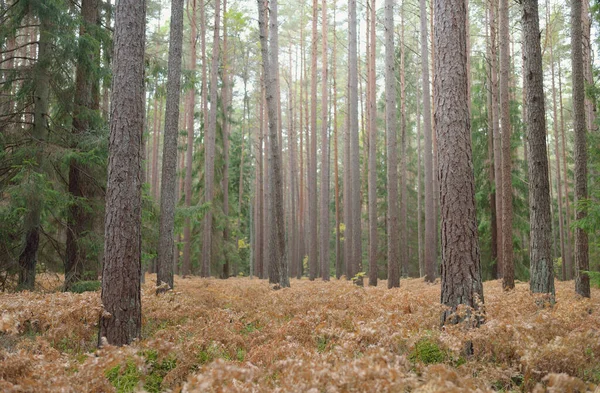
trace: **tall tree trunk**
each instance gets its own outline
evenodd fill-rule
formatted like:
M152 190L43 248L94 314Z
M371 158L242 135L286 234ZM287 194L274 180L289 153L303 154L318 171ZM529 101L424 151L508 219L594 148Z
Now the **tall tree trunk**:
M340 226L341 222L340 213L339 182L338 142L338 128L337 105L337 80L336 76L337 72L337 49L336 26L336 15L337 11L336 4L336 0L333 0L333 40L332 67L333 98L332 96L333 110L334 144L334 172L335 194L335 206L336 228L336 278L340 278L344 274L343 263L343 259L341 253L341 239Z
M214 30L210 79L210 106L208 127L206 131L205 138L204 189L204 202L210 205L204 217L203 228L202 258L201 273L201 277L209 277L212 258L212 225L213 215L214 169L218 102L217 90L218 86L219 54L220 46L219 42L220 26L220 0L215 0Z
M264 132L263 128L264 122L264 102L262 89L264 76L262 73L261 78L261 87L259 111L259 120L258 129L256 135L257 150L256 179L256 207L255 212L256 216L255 223L255 261L255 273L258 278L263 278L263 266L265 257L263 244L264 240L264 190L263 185L264 181L263 170L263 138Z
M64 290L70 290L73 283L82 280L87 253L83 240L87 232L92 229L92 219L85 204L85 199L91 197L89 182L86 177L87 165L74 158L69 161L69 179L68 190L75 201L70 205L67 220L67 229ZM94 51L86 48L83 43L80 43L80 49L83 59L78 60L75 83L73 127L73 137L78 138L89 129L89 120L93 107L92 90L98 79L93 73L91 66L99 61ZM98 4L97 0L83 0L81 4L81 13L82 21L79 32L80 39L92 39L92 34L89 29L97 24Z
M417 230L419 273L419 277L424 277L425 275L424 253L423 242L423 230L422 225L423 221L422 192L422 158L421 135L421 117L420 110L421 106L420 93L420 89L417 83L416 90L416 109L417 143L417 166Z
M593 50L591 44L591 28L592 22L590 14L590 1L582 1L581 23L582 27L582 55L583 61L584 85L593 87L594 83L592 65L593 65L592 54ZM595 121L596 119L596 106L593 98L586 95L585 99L586 129L591 132L597 129Z
M206 11L205 13L206 4L204 0L200 1L200 29L201 51L202 68L201 71L201 89L202 111L202 131L206 132L208 125L209 118L208 105L208 79L207 70L208 61L206 55ZM198 38L196 35L196 17L195 13L196 7L196 0L193 0L194 8L193 23L192 30L193 34L191 38L194 40L194 47L195 49Z
M173 0L171 4L170 43L169 49L166 110L165 117L165 125L163 147L163 156L160 209L159 240L157 263L157 291L163 291L162 284L166 284L172 289L174 284L173 275L174 233L174 225L176 198L177 142L179 132L179 114L183 31L183 12L184 4L183 0Z
M298 189L297 172L298 174L297 161L296 112L296 98L295 80L297 80L298 64L292 60L292 44L290 43L289 59L290 69L289 92L288 97L289 129L289 136L288 141L290 156L289 174L290 176L290 232L289 236L290 240L290 277L297 277L299 265L298 261L299 255L299 247L300 241L299 237L298 224L299 219L298 214ZM296 58L298 56L296 47ZM295 69L296 75L293 74Z
M494 168L494 176L496 213L497 251L497 259L496 266L498 278L503 277L503 212L503 202L502 161L502 142L500 128L499 101L498 70L497 41L497 28L498 24L496 15L498 0L490 0L490 43L491 60L490 64L491 74L492 115Z
M587 132L586 128L584 71L582 47L582 0L571 0L571 39L573 102L574 154L575 168L574 172L575 182L575 193L576 219L581 220L587 217L587 210L577 203L588 198L587 181L587 149L586 142ZM575 287L577 294L586 297L590 297L590 287L589 276L585 272L589 270L589 253L588 236L583 228L575 228L575 264L576 268Z
M358 77L357 38L356 25L357 27L356 0L349 0L349 34L348 53L349 75L348 79L349 101L348 123L350 138L350 148L348 160L350 165L350 197L349 211L351 218L348 224L352 227L350 240L351 244L351 255L348 262L350 268L348 272L349 277L353 277L362 271L362 249L360 180L359 145L358 108ZM357 285L363 285L362 277L359 276L356 281Z
M567 261L569 261L569 265L567 265L566 279L569 280L573 277L574 268L572 247L573 243L573 232L571 229L571 214L569 192L569 179L568 174L567 151L565 136L564 115L562 97L562 82L561 63L559 58L558 65L558 83L560 119L561 143L561 153L563 165L563 175L565 191L565 206L566 228L566 248L568 256Z
M514 288L514 268L513 253L512 230L513 211L512 202L512 180L511 176L512 164L510 110L510 98L509 94L510 74L510 51L509 18L508 0L500 0L499 14L500 38L500 101L502 133L502 185L503 190L502 197L502 232L503 250L502 254L503 260L502 266L503 280L503 289L508 290Z
M159 193L159 183L158 166L159 156L160 134L160 129L162 122L162 98L158 94L158 82L157 84L155 93L157 97L155 108L154 119L154 128L152 148L152 158L151 169L152 173L151 194L154 199L158 201Z
M400 52L400 76L401 108L401 123L400 127L401 143L400 172L400 252L400 257L399 261L401 269L401 274L407 278L409 275L409 257L408 234L408 199L407 176L407 122L406 99L405 51L404 24L404 8L401 8L401 15Z
M376 168L376 148L377 144L376 125L376 105L375 56L376 48L375 25L375 14L376 0L371 0L370 5L370 9L366 11L371 13L370 22L370 41L368 77L368 86L369 92L368 107L369 115L368 126L369 134L368 177L368 198L369 220L369 285L373 286L377 285L378 266L377 259L378 244L377 231L377 200L376 179L377 175Z
M558 208L559 234L561 250L562 268L562 279L566 280L568 276L567 271L567 266L570 266L570 252L567 248L564 224L563 203L563 193L561 167L561 158L559 144L559 133L558 114L557 95L555 83L555 65L553 53L554 42L553 38L549 44L549 49L551 68L552 97L553 113L553 129L554 137L555 159L557 182L557 190L558 198L557 202ZM547 9L547 21L550 21L549 14L549 7L547 1L546 5Z
M310 151L308 164L309 170L308 177L309 199L308 207L309 219L309 227L308 231L309 235L308 250L309 256L308 260L309 266L309 276L310 280L314 280L317 276L318 264L317 217L317 137L317 57L318 39L317 30L318 8L318 0L313 0L311 52L311 123L310 127L311 131L310 140Z
M117 3L114 33L114 56L112 66L113 84L111 102L111 122L110 129L108 175L106 194L106 208L104 258L101 299L103 311L100 317L98 343L102 345L104 336L108 344L120 346L131 343L141 335L141 299L140 286L141 264L141 163L142 136L144 125L144 61L146 6L145 1L131 0L122 0Z
M441 300L450 309L442 313L441 324L458 322L457 317L451 317L459 305L463 304L476 310L483 302L483 297L475 204L474 178L472 156L469 111L467 101L466 33L465 28L466 9L464 0L434 0L434 10L436 23L434 32L437 54L435 60L436 76L434 80L434 92L436 132L439 143L439 173L441 196L442 281ZM476 326L480 322L479 317L474 316Z
M487 122L488 144L488 156L489 178L491 189L489 197L491 222L491 240L490 244L491 254L491 274L493 280L498 277L498 236L497 225L496 202L496 193L494 155L494 134L493 130L494 118L492 90L492 73L491 60L488 63L486 79L487 95ZM485 21L486 29L486 55L491 59L492 47L491 37L488 32L490 10L487 8Z
M304 160L304 106L305 102L304 95L305 90L304 86L306 73L304 30L302 27L300 33L300 84L299 101L300 117L299 140L300 181L299 190L299 232L300 236L298 268L297 277L300 280L303 274L306 240L306 217L305 210L306 202ZM302 3L302 21L304 16L304 0Z
M269 252L269 276L270 282L283 287L290 287L288 274L287 255L285 233L283 201L283 180L281 151L279 147L278 128L279 124L277 104L276 100L278 96L277 89L277 70L279 66L278 55L278 27L277 0L269 4L269 43L267 43L266 26L266 14L264 10L265 5L262 0L258 0L259 24L263 70L264 74L267 78L265 85L267 91L266 95L269 121L269 157L270 161L269 170L271 193L271 203L272 211L270 225Z
M187 136L186 159L186 168L184 188L185 195L185 199L184 203L187 208L191 207L192 189L192 174L194 139L195 96L195 88L192 87L188 93L187 104ZM188 0L188 11L191 7L191 17L190 23L191 27L190 44L190 63L189 70L195 74L197 57L196 52L196 0ZM184 277L191 274L191 222L189 217L186 217L184 224L184 245L182 271Z
M399 287L400 283L399 265L400 253L398 196L397 138L396 129L397 124L396 111L396 81L394 35L394 0L385 0L385 78L386 114L387 160L387 195L388 199L387 208L387 252L388 274L388 288Z
M422 80L423 88L423 107L425 146L424 162L425 168L425 250L424 262L425 270L425 280L432 283L435 279L435 268L437 249L437 245L435 240L436 216L434 208L433 166L433 156L432 152L433 146L432 137L431 114L430 84L429 75L429 56L428 43L427 20L427 9L425 0L420 0L420 20L421 54Z
M321 276L324 281L329 281L330 277L329 250L330 231L329 208L329 202L330 180L329 176L330 168L329 153L328 122L328 74L327 65L328 47L327 36L328 32L327 23L327 5L326 0L322 0L321 6L322 10L322 76L321 85L322 83L321 99L321 169L320 210L320 258Z
M531 273L530 288L531 292L550 294L553 303L554 293L554 282L553 261L551 253L552 236L550 203L550 189L548 173L548 163L546 137L546 127L543 82L542 59L540 44L540 36L538 6L537 0L522 0L522 25L524 33L524 78L526 85L526 112L525 123L527 128L529 157L528 169L529 175L529 203L531 234L530 249Z
M229 148L230 144L229 139L230 126L229 113L229 108L231 104L233 89L231 82L229 67L229 55L227 41L227 20L225 16L227 15L227 0L223 0L223 40L222 59L223 63L222 78L223 82L221 100L222 100L223 120L222 128L223 142L223 158L224 162L222 183L223 197L223 213L225 217L225 221L223 231L223 240L226 245L229 241ZM222 276L225 279L229 277L231 269L229 256L227 251L227 247L224 247L223 252L224 262Z

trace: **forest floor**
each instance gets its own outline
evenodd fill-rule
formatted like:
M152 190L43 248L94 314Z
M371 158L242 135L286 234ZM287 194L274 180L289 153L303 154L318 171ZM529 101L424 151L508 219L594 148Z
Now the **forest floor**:
M526 283L518 283L515 291L504 293L498 280L484 284L486 321L479 329L470 329L461 325L440 328L440 284L425 284L421 279L402 280L400 289L387 290L385 280L376 287L359 288L347 281L323 281L292 280L290 289L271 290L267 282L249 278L213 279L175 279L175 290L159 296L154 295L155 275L148 275L143 286L143 318L142 339L134 345L122 348L110 347L96 350L98 316L100 311L99 291L78 294L47 291L0 294L0 392L130 392L134 391L211 392L431 392L504 391L571 392L600 391L596 384L600 383L600 290L594 288L591 300L578 298L573 291L574 282L556 282L557 302L553 308L539 309ZM45 289L60 288L59 277L48 276L43 281ZM471 341L473 356L464 356L465 343Z

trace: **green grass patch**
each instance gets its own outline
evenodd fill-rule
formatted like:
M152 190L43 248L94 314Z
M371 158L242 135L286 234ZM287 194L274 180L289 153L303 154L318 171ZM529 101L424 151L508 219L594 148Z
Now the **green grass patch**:
M177 361L175 356L171 355L161 361L158 360L158 353L152 349L144 353L144 357L146 358L146 363L149 367L149 372L144 381L144 389L150 393L159 393L164 390L162 384L164 379L168 372L177 367Z
M107 378L115 388L118 393L132 393L138 385L140 381L140 374L136 366L132 361L128 361L125 365L118 365L106 371L105 374Z
M421 338L415 345L414 349L410 352L409 356L409 360L414 363L419 362L427 365L432 364L440 363L444 362L448 358L447 353L440 348L438 344L432 341L428 338Z

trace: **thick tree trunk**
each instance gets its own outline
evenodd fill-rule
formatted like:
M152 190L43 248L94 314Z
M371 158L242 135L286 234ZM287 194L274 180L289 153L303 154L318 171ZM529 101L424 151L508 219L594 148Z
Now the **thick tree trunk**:
M82 280L87 253L83 240L87 233L91 230L93 217L88 213L89 209L85 206L86 198L91 197L89 182L85 173L90 170L85 164L76 159L71 159L69 163L69 179L68 190L74 200L70 206L67 221L67 229L64 290L69 290L73 283ZM73 137L77 138L89 128L89 120L93 105L92 91L93 85L97 82L97 78L92 76L91 66L99 61L93 50L86 50L84 45L80 43L80 50L85 52L85 60L78 60L75 83L73 128ZM96 25L98 12L98 0L84 0L81 4L81 14L82 20L79 33L80 37L91 38L90 27Z
M575 186L576 219L581 220L587 218L587 212L585 208L577 205L579 201L588 198L587 181L587 154L586 137L585 96L584 71L582 47L582 0L571 0L571 39L573 103L574 151L575 171L574 169ZM581 296L590 297L590 287L589 276L584 272L589 270L589 250L587 233L581 228L575 228L575 264L576 268L575 285L576 292Z
M512 155L511 146L510 101L509 91L510 77L510 54L509 17L508 0L500 0L499 16L500 36L500 101L502 133L502 186L503 190L502 197L502 243L503 241L502 253L503 263L502 261L503 289L508 290L514 288L514 268L513 253L512 230L513 211L512 202Z
M376 148L377 144L376 121L376 89L375 72L376 62L375 57L376 47L375 24L375 14L376 0L371 0L370 4L370 8L367 12L371 13L370 22L370 41L369 60L370 66L368 70L368 85L369 95L368 104L369 118L368 122L369 142L368 169L368 203L369 225L369 286L377 286L378 266L378 261L377 210L377 187Z
M385 0L385 82L386 116L387 180L387 252L388 274L388 288L399 287L400 283L399 264L400 254L398 194L397 139L396 128L397 124L396 111L396 83L395 60L394 31L394 0Z
M266 17L263 0L258 0L259 22L263 71L267 79L265 84L269 123L269 156L270 162L269 169L271 200L272 209L268 242L270 243L269 252L269 278L271 283L284 287L290 287L288 274L287 251L286 246L283 203L283 177L281 152L279 146L278 129L279 125L277 104L276 100L278 96L277 87L277 70L279 66L278 55L278 41L277 0L269 4L269 44L267 43L266 26Z
M434 92L436 132L439 144L439 174L441 195L442 239L441 303L450 308L442 313L441 324L459 322L451 315L461 303L476 310L483 302L483 290L481 276L475 205L474 179L471 144L470 123L467 100L467 68L465 19L466 13L464 0L435 0L434 10L436 23L434 33L436 46ZM480 322L480 317L474 316L473 325L477 326Z
M425 152L424 156L425 174L425 247L424 254L425 280L432 283L435 279L435 268L437 249L435 229L436 231L436 216L434 208L433 166L433 155L432 151L433 147L432 136L429 67L428 33L427 30L427 9L425 0L420 0L420 19L421 57L423 97L424 136Z
M113 84L111 102L111 129L109 143L108 179L106 192L105 255L103 270L101 299L103 308L99 323L99 345L103 344L102 337L106 338L108 344L119 346L132 343L141 333L141 299L140 286L141 264L141 162L142 137L144 124L144 62L146 7L145 1L131 0L121 0L117 3L114 34Z
M171 4L170 43L169 49L167 89L167 95L163 149L163 155L160 210L159 237L159 243L157 261L157 281L158 291L163 291L162 284L166 284L173 289L173 256L175 247L174 240L174 224L176 200L175 194L176 190L177 154L177 141L179 134L179 114L183 31L183 12L184 4L183 0L173 0Z
M328 126L328 81L327 58L328 54L327 31L327 5L326 0L323 0L321 5L322 11L322 71L321 112L321 167L320 212L320 260L321 276L323 280L329 281L330 277L329 250L330 231L329 208L330 173Z
M201 277L209 277L212 258L212 224L213 218L214 170L217 117L218 107L217 101L218 101L217 91L218 87L219 53L220 49L219 39L220 35L220 0L215 0L214 30L210 79L210 100L211 104L209 113L208 126L205 136L204 185L204 203L210 204L204 216L203 225L203 237L202 250L201 273Z
M537 0L522 0L522 25L524 33L523 57L524 61L524 78L526 86L526 112L525 123L527 128L529 159L528 165L529 179L529 203L531 234L530 247L531 274L530 285L531 292L550 294L552 303L554 296L554 282L553 261L551 253L552 236L550 202L550 189L548 173L549 167L547 153L545 112L543 82L542 59L540 44L539 13Z

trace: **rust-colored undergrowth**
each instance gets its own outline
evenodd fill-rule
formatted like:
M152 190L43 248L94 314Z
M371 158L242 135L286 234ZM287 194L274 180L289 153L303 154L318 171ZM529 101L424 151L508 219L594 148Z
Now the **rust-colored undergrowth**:
M271 290L266 282L248 278L214 279L176 279L175 290L159 296L154 295L155 276L148 275L143 290L143 338L132 347L95 349L100 302L99 293L0 293L0 392L125 392L129 391L216 392L397 392L530 391L543 392L594 391L600 380L600 291L593 290L592 299L577 298L573 290L573 282L557 282L557 302L553 308L539 309L526 283L518 283L514 292L503 292L498 280L484 284L486 321L479 329L468 329L462 325L440 328L440 286L427 284L418 279L402 280L400 289L388 290L384 281L376 288L360 288L345 280L328 282L292 280L290 289ZM472 342L473 356L465 356L466 342ZM43 283L51 288L51 278Z

